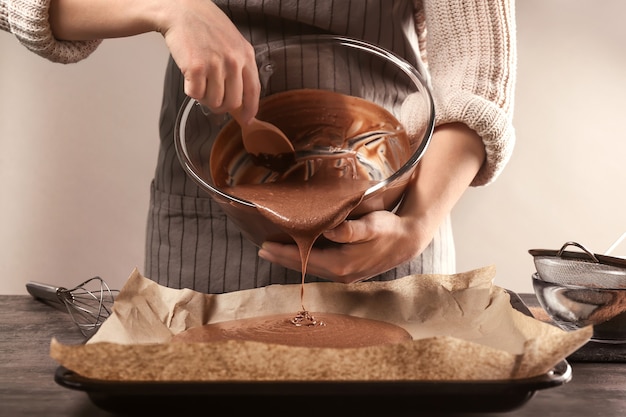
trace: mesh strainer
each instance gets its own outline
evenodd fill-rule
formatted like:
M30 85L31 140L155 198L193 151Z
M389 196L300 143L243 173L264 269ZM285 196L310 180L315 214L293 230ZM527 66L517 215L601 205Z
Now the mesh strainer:
M579 243L570 241L565 243L559 250L532 249L528 252L533 256L536 269L539 275L545 280L564 285L581 286L599 288L610 288L621 289L626 288L626 259L593 253ZM582 251L565 251L570 246L578 247Z
M533 287L540 303L555 323L565 330L579 329L593 324L593 341L608 343L626 343L626 258L608 256L608 254L620 241L626 237L626 233L603 255L593 253L577 242L567 242L558 250L533 249L528 251L533 257L537 272L533 276ZM577 251L566 251L570 247L577 247Z

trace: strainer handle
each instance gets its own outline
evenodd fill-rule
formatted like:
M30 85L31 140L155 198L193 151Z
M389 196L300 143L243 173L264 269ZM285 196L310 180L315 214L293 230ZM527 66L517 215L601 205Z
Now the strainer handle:
M625 232L604 252L605 255L609 255L625 238L626 240L626 232Z
M570 241L564 244L558 252L556 256L561 257L563 253L568 246L575 246L582 250L583 251L590 257L593 262L598 263L600 262L596 256L582 245L576 242Z

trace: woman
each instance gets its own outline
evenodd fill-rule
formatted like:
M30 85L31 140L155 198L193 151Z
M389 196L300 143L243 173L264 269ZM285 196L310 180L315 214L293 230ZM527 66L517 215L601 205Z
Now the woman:
M316 277L345 283L368 279L392 279L414 273L454 273L454 247L449 217L452 209L467 187L486 185L495 180L509 160L514 142L512 114L516 56L513 0L371 0L360 2L341 0L287 2L275 0L244 1L158 0L130 3L117 0L0 0L0 28L12 32L24 46L52 61L68 63L86 58L99 45L99 39L130 36L154 30L162 34L172 56L167 69L160 125L161 142L152 192L147 235L145 275L167 286L217 293L280 283L296 283L301 281L299 252L295 246L266 242L260 250L242 237L216 204L186 176L176 158L172 140L175 116L186 94L198 100L218 114L239 108L247 121L258 111L260 87L253 46L295 35L329 33L362 39L387 48L428 73L435 102L436 126L431 143L400 207L395 212L379 211L345 223L325 233L326 239L345 244L329 249L313 249L306 270Z

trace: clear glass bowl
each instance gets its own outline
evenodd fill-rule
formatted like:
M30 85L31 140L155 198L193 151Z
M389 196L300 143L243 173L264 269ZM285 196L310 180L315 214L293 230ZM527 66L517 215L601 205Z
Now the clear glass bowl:
M351 38L321 35L299 37L256 46L256 56L262 88L261 102L284 92L307 90L325 91L362 99L385 110L400 122L409 137L409 144L396 155L399 162L365 192L363 200L348 216L354 218L375 210L393 210L399 202L412 176L430 141L434 125L434 107L430 91L424 77L406 61L379 47ZM188 175L203 189L219 203L227 215L250 241L258 245L268 240L290 243L291 238L259 214L253 203L236 197L225 191L221 179L214 175L222 167L216 167L216 160L220 160L228 171L227 181L240 176L237 169L247 157L240 140L238 127L228 115L212 114L195 100L187 97L179 111L175 132L175 145L179 159ZM326 126L342 122L326 116L331 106L336 110L342 105L340 101L326 102L310 102L299 108L261 108L257 117L275 124L293 137L294 133L288 131L298 126L298 112L315 111ZM214 143L221 140L226 146L214 147ZM222 141L225 134L233 139Z
M603 282L598 282L599 274L581 274L568 280L553 280L534 273L532 277L534 291L540 304L554 322L563 329L569 331L576 330L588 326L593 326L593 341L605 343L626 343L626 282L623 275L621 284L615 284L610 287L603 286Z

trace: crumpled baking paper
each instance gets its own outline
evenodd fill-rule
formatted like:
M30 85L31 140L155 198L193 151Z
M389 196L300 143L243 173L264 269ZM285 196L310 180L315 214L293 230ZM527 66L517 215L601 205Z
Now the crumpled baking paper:
M121 381L239 381L332 380L353 381L368 380L501 380L525 378L544 374L590 339L592 332L591 327L569 333L512 309L507 291L493 284L496 267L490 266L454 275L411 275L393 281L346 284L326 282L305 284L303 303L300 297L301 285L277 285L222 294L206 294L186 289L172 289L157 284L134 270L115 301L112 314L93 337L84 345L64 345L53 338L50 355L63 366L86 378ZM280 313L297 313L303 304L311 312L330 312L386 321L404 327L415 340L399 344L345 349L296 347L248 341L224 341L212 343L168 343L172 336L189 328L215 322Z

